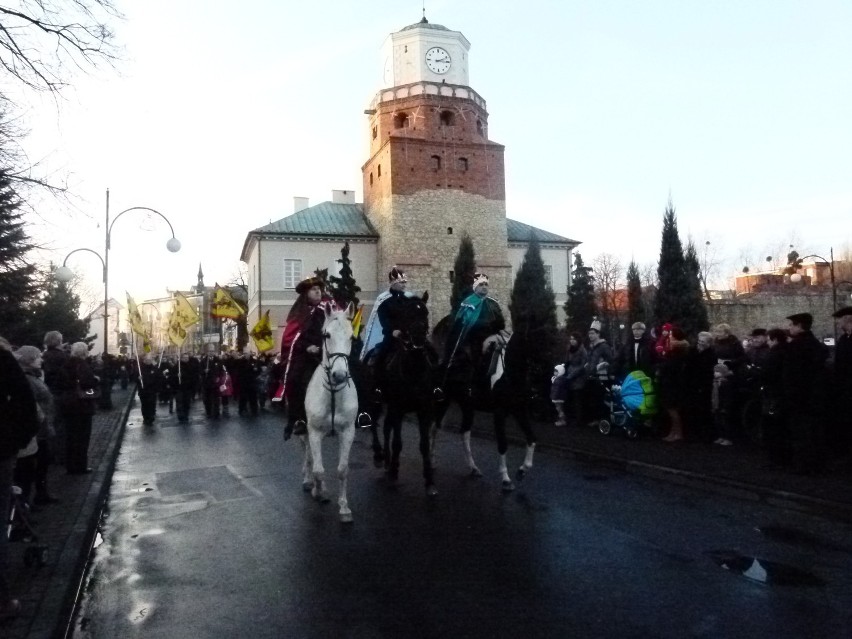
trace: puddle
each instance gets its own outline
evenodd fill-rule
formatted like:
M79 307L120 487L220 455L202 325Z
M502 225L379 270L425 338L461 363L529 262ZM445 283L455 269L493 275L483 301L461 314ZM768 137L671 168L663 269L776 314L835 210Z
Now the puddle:
M104 539L100 531L98 531L95 538L92 548L93 548L93 550L98 548L104 541Z
M821 538L806 531L779 525L756 526L755 531L762 534L771 540L793 545L805 546L811 548L851 553L850 548L839 545Z
M793 566L777 562L741 555L733 551L712 551L706 553L716 564L725 569L759 583L782 586L823 586L826 582L813 574Z

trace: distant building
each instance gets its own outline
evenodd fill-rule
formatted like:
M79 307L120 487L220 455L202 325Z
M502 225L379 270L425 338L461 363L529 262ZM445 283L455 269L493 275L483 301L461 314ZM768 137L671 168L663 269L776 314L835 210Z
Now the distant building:
M108 299L108 319L109 327L107 339L108 350L110 354L118 354L120 350L120 333L125 330L124 325L126 318L125 307L112 297ZM97 339L92 342L90 352L94 357L103 354L104 304L100 303L88 317L89 325L89 335L97 335Z

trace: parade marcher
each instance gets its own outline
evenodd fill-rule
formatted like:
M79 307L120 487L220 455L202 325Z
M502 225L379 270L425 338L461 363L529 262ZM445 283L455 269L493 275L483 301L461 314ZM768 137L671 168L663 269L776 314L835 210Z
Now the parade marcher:
M4 513L4 519L9 512L13 471L17 451L28 443L38 431L38 412L32 390L25 374L10 351L9 343L0 337L0 512ZM13 617L20 613L21 605L17 599L12 598L7 574L9 563L6 523L0 533L0 618Z
M387 331L383 321L389 316L388 309L381 310L385 302L397 299L401 296L408 297L413 295L406 290L408 281L404 272L395 265L388 274L389 287L387 291L380 293L373 306L368 321L364 327L363 344L359 357L363 363L377 347L381 351L381 346L386 340Z
M288 440L292 434L301 435L306 433L305 394L312 375L320 362L323 342L322 329L328 312L335 310L336 306L333 299L324 293L325 283L320 277L314 276L299 282L296 288L298 297L288 315L282 339L282 354L285 367L283 380L287 405L287 424L284 431L284 439Z
M187 353L180 354L180 367L175 372L177 379L176 402L176 408L177 418L180 423L184 423L188 422L190 409L199 381L200 372L198 360Z
M241 417L249 413L253 418L258 415L259 407L257 389L258 377L260 373L260 366L256 358L249 354L241 354L234 361L234 375L238 392L238 413Z
M491 358L483 351L487 338L505 331L506 323L498 301L488 296L489 282L487 275L483 273L474 273L473 292L460 305L456 313L449 336L445 346L444 363L448 371L461 359L466 357L470 363L470 391L474 397L485 397L489 388L487 376L487 365ZM492 347L497 344L492 340Z
M97 398L94 389L99 389L99 382L87 360L89 346L83 342L75 342L71 347L68 360L62 370L59 384L62 394L60 409L66 429L65 445L67 473L73 475L90 473L88 466L88 450L91 436L92 420L97 408Z
M604 383L609 380L609 369L613 362L613 352L611 347L601 336L601 322L595 318L591 324L587 334L589 343L585 375L586 381L584 389L585 397L585 414L594 423L607 416L608 412L604 402L605 392Z
M786 421L782 412L783 401L782 378L783 364L788 337L784 329L774 328L766 333L769 352L763 366L761 393L761 427L762 439L767 455L767 469L772 470L789 468L791 462L790 439Z
M826 373L827 347L816 338L811 331L813 316L807 312L787 316L789 340L784 351L781 380L782 397L784 402L783 411L790 437L793 471L799 474L808 474L820 472L823 412L827 398Z
M138 393L140 401L143 420L144 425L150 425L154 423L156 417L158 392L160 392L162 381L162 376L160 370L154 361L154 356L147 352L142 359L139 374L139 380Z
M222 372L222 365L218 357L208 354L204 360L202 368L202 395L206 416L211 419L219 419L221 411L221 400L219 392L220 379Z

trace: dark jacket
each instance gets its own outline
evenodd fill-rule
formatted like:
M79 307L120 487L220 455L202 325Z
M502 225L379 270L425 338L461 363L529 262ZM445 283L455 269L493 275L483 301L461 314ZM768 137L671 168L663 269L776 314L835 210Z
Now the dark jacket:
M826 361L828 356L828 349L808 330L792 337L784 348L781 373L781 389L785 412L800 414L813 414L823 407L827 399Z
M93 415L98 407L93 399L80 399L77 395L78 389L86 390L99 388L99 380L94 374L92 367L86 359L74 357L69 357L66 361L61 373L57 387L60 395L59 406L60 413L67 416L76 416Z
M0 348L0 458L7 458L15 455L19 449L25 447L38 431L39 423L36 402L27 377L15 358L10 352Z
M616 369L618 377L622 378L631 372L640 370L653 379L656 369L656 354L654 341L644 334L638 341L631 336L620 352L616 362Z
M689 381L690 362L689 347L679 342L673 342L672 347L661 361L657 374L657 392L662 406L666 409L683 409L689 405L693 390L690 386Z
M586 375L588 379L598 379L602 372L597 369L601 363L612 364L613 360L613 353L611 348L605 340L599 339L594 345L589 347L588 352L588 359L586 365Z
M586 366L588 359L588 355L586 350L581 343L573 353L569 348L565 365L565 371L564 376L566 384L567 390L580 390L585 386L586 378Z
M42 355L42 367L45 383L51 390L55 396L58 394L58 387L61 383L62 372L69 358L69 354L60 348L50 347L45 350Z

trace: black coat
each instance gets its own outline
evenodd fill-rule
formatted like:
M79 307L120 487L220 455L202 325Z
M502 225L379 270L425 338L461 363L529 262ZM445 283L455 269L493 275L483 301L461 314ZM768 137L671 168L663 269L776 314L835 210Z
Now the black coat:
M813 414L822 409L827 399L827 377L826 364L829 349L808 330L790 338L783 350L780 385L785 412L797 414Z
M27 377L13 355L5 349L0 348L0 458L6 458L15 455L19 449L25 447L38 431L39 423L35 399Z
M656 355L655 346L652 340L647 336L643 335L638 341L631 336L620 352L617 361L617 369L618 377L622 378L631 372L640 370L653 379L656 369Z
M59 406L60 412L64 415L73 417L78 416L93 415L96 409L96 403L92 400L80 400L77 396L77 389L94 389L99 387L99 380L95 375L92 368L86 359L75 357L69 357L62 368L57 387L60 397Z

